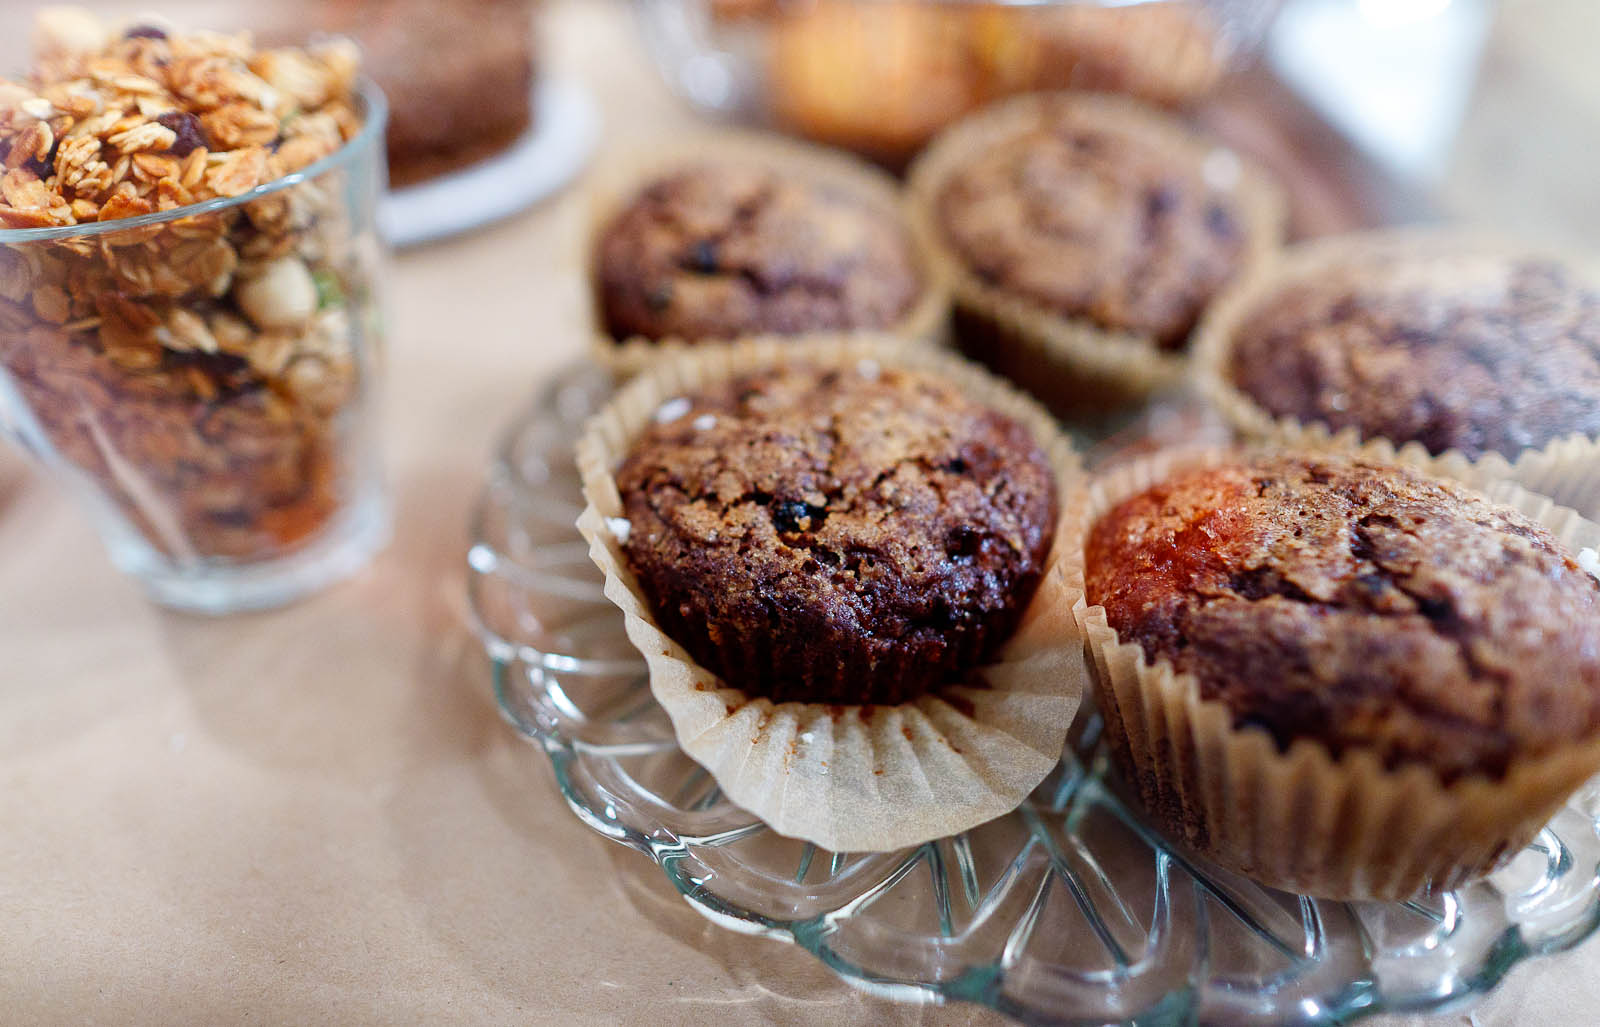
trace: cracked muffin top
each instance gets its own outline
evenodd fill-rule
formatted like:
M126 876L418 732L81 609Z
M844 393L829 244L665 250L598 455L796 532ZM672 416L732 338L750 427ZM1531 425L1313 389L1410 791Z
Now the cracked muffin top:
M882 207L838 184L814 182L761 167L708 163L675 172L645 187L604 229L597 243L595 273L603 324L613 339L725 339L764 333L790 335L814 331L889 328L908 313L923 289L923 279L910 237L896 211Z
M1343 457L1287 455L1184 472L1118 504L1094 523L1085 546L1088 601L1102 605L1120 638L1196 677L1203 697L1227 704L1238 725L1268 730L1282 749L1300 737L1323 742L1335 756L1351 749L1372 751L1388 768L1415 763L1434 769L1445 782L1477 772L1499 777L1516 757L1537 755L1600 731L1600 585L1546 529L1455 484L1427 477L1408 469Z
M981 151L952 173L935 200L939 228L968 270L984 282L1064 316L1085 318L1106 329L1149 335L1162 349L1181 349L1209 299L1240 270L1248 254L1245 216L1232 193L1207 183L1207 151L1203 144L1175 145L1176 141L1117 126L1096 113L1065 101L1050 107L1035 128ZM1212 178L1238 177L1238 160L1217 147Z
M1600 438L1600 290L1557 262L1468 254L1376 259L1328 269L1281 288L1261 302L1235 330L1227 374L1236 387L1274 416L1324 422L1335 430L1353 426L1365 436L1419 442L1436 455L1455 448L1471 459L1495 451L1510 459L1572 433Z
M887 368L866 360L844 368L791 367L743 376L662 405L652 426L636 441L615 476L629 527L622 545L663 630L732 687L775 699L849 704L903 702L978 667L1011 634L1044 568L1054 533L1056 502L1054 474L1036 439L1012 418L968 400L956 386L924 372Z

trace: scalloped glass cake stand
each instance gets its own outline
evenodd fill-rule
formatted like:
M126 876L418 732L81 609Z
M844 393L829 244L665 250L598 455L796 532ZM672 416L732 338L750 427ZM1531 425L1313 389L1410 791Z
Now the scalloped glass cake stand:
M507 721L547 752L566 803L595 831L649 855L693 907L728 929L799 943L851 983L882 996L911 1001L969 1000L1032 1023L1340 1023L1382 1010L1439 1010L1490 990L1518 961L1570 948L1594 932L1600 917L1600 789L1592 782L1509 867L1473 887L1398 904L1328 902L1272 891L1175 851L1116 798L1090 721L1056 769L1019 810L966 833L895 853L832 853L777 835L726 799L708 775L677 748L669 722L651 698L643 670L573 524L582 506L570 449L584 419L611 391L604 374L579 368L566 374L514 424L497 455L475 522L468 562L471 609L489 658L494 694Z

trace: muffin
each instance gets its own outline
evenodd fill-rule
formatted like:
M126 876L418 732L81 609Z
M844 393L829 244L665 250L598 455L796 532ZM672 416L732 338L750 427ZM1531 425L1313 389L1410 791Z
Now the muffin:
M901 168L937 131L999 97L1044 89L1078 88L1125 93L1158 104L1176 106L1192 103L1211 91L1222 75L1228 54L1224 36L1201 3L1167 2L1114 7L1078 3L1014 6L995 4L942 4L908 0L864 4L856 0L820 0L798 5L715 4L714 17L726 7L725 23L754 7L770 32L767 97L777 124L813 139L851 149L893 168Z
M1228 41L1205 4L1179 1L1120 6L1088 4L1046 5L1021 12L990 6L973 12L981 27L996 32L995 73L1003 78L1026 68L1026 77L1015 85L1032 89L1071 88L1121 93L1164 106L1181 107L1199 102L1216 87L1227 67ZM1006 61L1000 56L1020 51L1026 59ZM1004 18L1012 32L995 23Z
M1084 547L1085 594L1111 753L1138 801L1163 831L1212 860L1274 886L1334 898L1402 899L1427 885L1447 888L1488 872L1524 846L1574 789L1600 768L1600 581L1584 570L1567 543L1594 545L1600 529L1573 516L1538 521L1442 478L1365 454L1291 453L1247 457L1217 454L1185 464L1176 458L1150 460L1112 476L1092 500Z
M783 701L892 704L905 702L976 667L1009 635L1038 582L1053 535L1057 504L1050 466L1037 443L1019 422L963 396L956 385L914 370L790 366L746 373L689 396L639 436L615 476L630 530L623 549L659 624L709 670L749 692Z
M1199 364L1208 387L1237 426L1251 434L1288 439L1341 434L1347 442L1384 438L1398 446L1415 442L1432 455L1455 454L1474 465L1490 460L1509 476L1591 515L1600 510L1600 491L1593 484L1600 443L1600 276L1574 263L1456 234L1401 233L1354 236L1295 248L1282 265L1241 286L1208 317Z
M776 125L819 142L851 150L892 169L901 169L922 145L943 127L984 102L981 68L970 51L976 37L968 30L971 16L964 6L895 0L863 4L852 0L825 0L781 11L771 22L766 95Z
M1027 386L1063 412L1101 412L1128 404L1175 380L1183 365L1183 351L1203 308L1218 291L1273 250L1282 235L1282 203L1275 189L1231 152L1190 132L1168 116L1110 96L1062 93L1019 98L977 115L943 135L912 167L911 206L955 295L957 337L964 350Z
M614 338L729 338L762 333L794 335L812 331L888 328L909 311L922 286L909 235L895 218L841 189L750 166L704 165L687 168L651 183L616 217L600 237L596 257L597 287L607 329Z
M618 370L634 372L669 347L766 334L793 337L821 333L891 330L923 338L938 333L946 305L900 211L896 187L879 173L847 158L773 140L726 141L701 145L692 159L669 153L628 178L615 201L601 203L589 256L601 359Z
M999 382L943 351L892 338L854 335L680 348L640 375L587 427L577 454L590 507L579 521L634 642L649 663L652 692L672 719L680 744L735 800L780 831L838 851L889 849L965 829L1015 807L1057 761L1088 672L1066 594L1073 569L1058 527L1084 495L1077 456L1046 413Z

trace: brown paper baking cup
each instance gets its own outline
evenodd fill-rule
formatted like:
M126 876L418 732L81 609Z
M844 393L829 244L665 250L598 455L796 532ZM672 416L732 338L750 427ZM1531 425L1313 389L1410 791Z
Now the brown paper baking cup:
M1136 403L1182 380L1187 362L1186 353L1163 351L1149 334L1107 328L1086 317L1068 317L982 280L969 269L938 226L938 199L946 181L975 155L1050 120L1050 112L1064 103L1116 131L1137 135L1169 150L1175 162L1198 167L1210 160L1232 178L1246 236L1245 270L1266 261L1282 244L1286 215L1284 197L1268 176L1228 148L1191 132L1173 117L1122 97L1090 93L1047 93L1021 96L996 104L946 130L920 155L909 170L906 197L908 216L952 296L960 337L969 353L1025 387L1062 414L1107 412Z
M1447 785L1425 766L1385 769L1371 752L1349 750L1336 760L1322 743L1302 738L1282 752L1263 729L1235 727L1227 704L1202 698L1197 681L1164 660L1148 662L1138 644L1121 641L1102 608L1078 596L1073 611L1087 640L1107 739L1124 783L1159 829L1171 839L1221 865L1277 888L1334 899L1403 900L1426 888L1449 889L1493 871L1525 846L1581 784L1600 770L1600 738L1515 763L1501 780L1476 775ZM1072 527L1080 544L1094 523L1120 501L1137 494L1184 468L1217 465L1239 454L1215 449L1155 455L1121 467L1091 484L1082 522ZM1512 482L1477 482L1487 497L1539 521L1576 552L1600 547L1600 527ZM1396 462L1438 475L1436 462L1382 445L1362 448L1359 455Z
M1290 247L1229 287L1206 311L1193 344L1192 372L1197 390L1246 438L1300 448L1355 448L1382 438L1364 435L1355 426L1333 431L1325 422L1274 416L1231 382L1229 370L1236 330L1277 289L1321 275L1358 271L1363 264L1380 263L1394 267L1387 280L1403 275L1421 285L1433 282L1451 283L1455 271L1436 264L1442 258L1554 257L1600 285L1600 268L1589 258L1521 245L1486 234L1454 229L1399 229L1326 238ZM1593 519L1600 519L1600 438L1574 433L1520 453L1510 459L1495 451L1471 458L1454 449L1433 457L1417 442L1387 440L1392 450L1427 460L1451 477L1482 481L1509 480Z
M588 505L578 524L605 579L605 592L623 611L629 637L648 662L652 693L671 718L681 748L709 771L730 798L781 833L836 851L886 851L957 833L1013 810L1056 764L1089 678L1083 647L1071 610L1071 596L1081 594L1081 560L1065 526L1081 521L1084 477L1077 453L1046 412L1004 383L944 351L889 337L849 336L803 340L769 338L680 350L662 359L628 385L587 425L576 452ZM839 706L816 703L777 703L747 694L700 666L658 626L614 532L624 510L612 471L664 402L740 374L786 364L851 366L862 361L918 369L958 382L968 396L1017 420L1031 431L1055 471L1061 515L1040 583L1016 630L993 663L977 671L989 687L950 686L898 706Z
M904 220L899 184L885 172L848 154L775 136L731 131L705 132L681 143L655 149L620 160L616 168L590 188L579 266L585 275L593 329L590 350L596 360L624 382L662 356L709 343L727 343L735 340L712 338L615 338L607 330L594 275L594 245L614 218L649 184L680 169L706 163L728 163L765 168L850 191L895 220ZM896 324L869 334L887 334L934 343L944 342L949 310L949 293L926 256L928 248L915 225L906 224L912 247L920 262L923 287L915 302ZM838 336L839 331L818 331L784 338Z

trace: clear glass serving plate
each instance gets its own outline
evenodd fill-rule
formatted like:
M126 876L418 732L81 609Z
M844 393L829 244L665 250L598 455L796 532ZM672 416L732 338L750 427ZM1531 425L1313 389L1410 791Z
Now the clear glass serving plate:
M505 719L548 753L564 800L590 828L650 856L693 907L728 929L798 943L855 986L902 1001L975 1001L1029 1023L1339 1024L1374 1012L1441 1010L1488 991L1519 961L1571 948L1600 925L1600 783L1588 786L1505 870L1468 888L1396 904L1330 902L1269 890L1174 850L1119 799L1090 717L1053 773L1017 811L963 834L894 853L835 853L777 835L726 799L708 775L677 748L669 722L651 697L643 668L573 525L583 505L570 451L584 420L611 392L603 373L580 367L565 374L513 424L497 454L473 525L468 574L471 612L489 659L493 692Z

